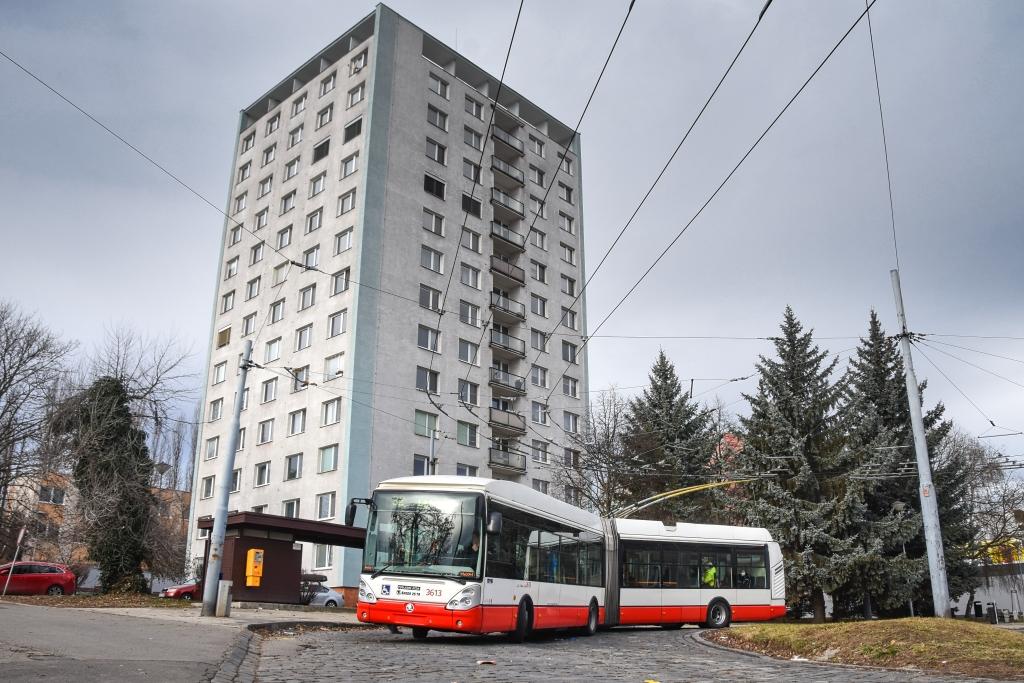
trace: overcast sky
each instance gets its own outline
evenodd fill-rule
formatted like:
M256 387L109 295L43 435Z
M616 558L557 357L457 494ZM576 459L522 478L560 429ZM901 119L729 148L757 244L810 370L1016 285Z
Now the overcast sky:
M869 309L876 308L891 333L896 327L889 273L894 261L876 96L866 22L862 22L706 211L600 333L612 335L774 335L786 304L821 336L856 336L865 332ZM1024 140L1019 129L1024 116L1024 3L1017 1L878 0L872 14L889 145L905 299L913 331L1024 337L1024 231ZM124 323L146 333L178 336L193 348L197 373L204 362L223 218L11 65L0 58L0 224L3 237L0 293L87 347L101 338L105 326ZM220 207L226 202L238 112L373 9L371 2L40 2L5 2L0 48L180 176ZM586 260L592 270L624 223L754 23L763 0L639 0L581 129ZM594 327L703 202L862 10L859 0L776 0L728 80L640 215L587 290L589 322ZM575 123L629 2L526 0L506 76L507 83L571 126ZM755 384L703 380L748 375L767 341L600 339L589 344L591 388L641 385L660 345L704 398L732 402ZM390 6L491 72L499 75L517 6L516 1L425 2L394 0ZM926 353L1000 426L1024 428L1024 389L931 349ZM926 360L917 357L919 376L930 381L929 403L941 398L964 429L980 434L990 425ZM1024 360L1024 340L936 337L940 341ZM1023 385L1024 364L960 349L939 347ZM1024 453L1024 436L988 440L1011 454ZM839 353L857 345L854 338L822 340L823 346Z

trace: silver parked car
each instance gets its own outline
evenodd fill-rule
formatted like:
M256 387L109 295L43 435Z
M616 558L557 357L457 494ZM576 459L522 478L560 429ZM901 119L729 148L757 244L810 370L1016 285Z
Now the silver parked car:
M315 591L309 605L314 606L333 608L343 605L343 596L339 593L325 586L320 585L312 589Z

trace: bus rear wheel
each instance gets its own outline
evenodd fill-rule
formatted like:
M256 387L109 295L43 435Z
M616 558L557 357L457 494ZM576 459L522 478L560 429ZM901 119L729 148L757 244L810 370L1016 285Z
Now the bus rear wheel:
M719 629L729 627L731 620L731 610L727 602L720 599L712 602L708 607L707 616L704 626L708 628Z
M589 637L595 635L598 629L599 615L599 609L596 601L592 600L589 606L587 621L582 631L582 635Z
M516 619L516 628L509 634L513 642L520 643L524 642L530 634L532 630L533 616L532 604L529 600L525 599L519 603Z
M660 624L660 628L664 630L677 630L683 627L683 623L669 623L667 624Z
M415 639L424 639L428 636L429 629L421 627L412 627L412 634Z

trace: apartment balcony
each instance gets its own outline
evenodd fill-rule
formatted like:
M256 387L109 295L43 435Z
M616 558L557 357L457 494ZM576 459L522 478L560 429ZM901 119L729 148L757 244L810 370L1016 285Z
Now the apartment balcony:
M526 354L526 344L524 340L517 338L495 329L490 329L490 346L494 351L496 356L500 356L517 359L525 358Z
M525 175L519 168L493 155L492 160L491 168L499 173L494 173L495 184L504 187L516 188L525 186Z
M525 145L523 141L510 133L497 126L492 126L491 131L492 137L497 141L503 144L501 146L516 154L522 156L525 152Z
M502 395L521 396L526 394L526 378L500 369L493 367L489 369L489 383L495 395Z
M510 220L521 220L525 218L525 208L524 204L499 188L495 187L492 189L490 201L495 210L495 219L500 216Z
M492 468L497 468L521 474L526 472L526 457L524 454L506 451L491 447L489 450L489 466Z
M510 322L517 323L526 320L526 308L524 304L492 291L490 298L490 307L494 314L494 319L501 322Z
M521 268L492 254L490 269L494 275L495 283L501 288L510 287L525 286L525 271Z
M522 436L526 434L526 422L524 417L515 413L492 407L489 410L489 417L488 422L494 432L509 435Z
M491 221L491 232L492 238L499 240L501 243L521 252L525 251L526 245L526 236L500 223Z

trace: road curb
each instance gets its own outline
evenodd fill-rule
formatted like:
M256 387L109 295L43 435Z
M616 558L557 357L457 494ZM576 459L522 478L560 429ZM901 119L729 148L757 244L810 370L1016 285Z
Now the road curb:
M213 683L252 683L255 679L262 636L248 628L241 630L230 647L226 651L217 672L209 680Z

